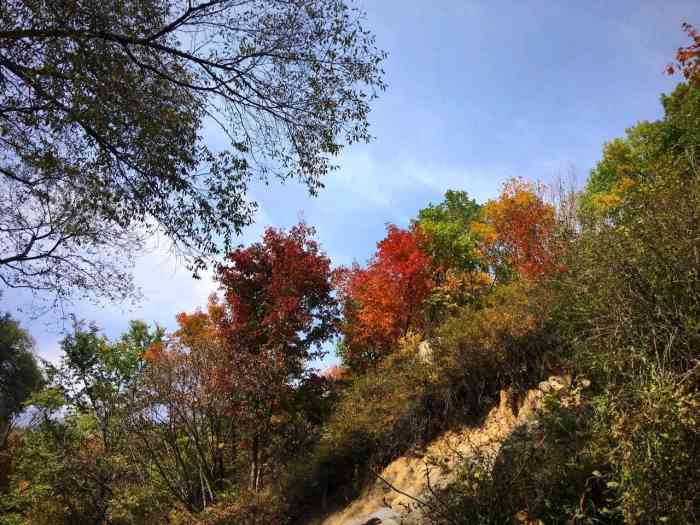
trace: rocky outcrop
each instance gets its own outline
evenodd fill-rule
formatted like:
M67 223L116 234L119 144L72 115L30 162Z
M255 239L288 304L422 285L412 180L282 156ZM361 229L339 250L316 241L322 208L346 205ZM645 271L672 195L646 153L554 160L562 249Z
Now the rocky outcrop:
M534 422L543 393L564 390L570 383L570 377L551 376L549 380L541 383L536 389L530 390L522 401L514 407L509 390L501 391L499 404L492 409L479 427L465 427L457 431L446 432L430 443L422 450L399 458L388 465L377 477L376 481L358 498L345 508L328 516L319 523L323 525L421 525L421 502L431 490L445 486L451 482L456 474L456 468L461 462L477 455L495 458L501 445L515 428Z

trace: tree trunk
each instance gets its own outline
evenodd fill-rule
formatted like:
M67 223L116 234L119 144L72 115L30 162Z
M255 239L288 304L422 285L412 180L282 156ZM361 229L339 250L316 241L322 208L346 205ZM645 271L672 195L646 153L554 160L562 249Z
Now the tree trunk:
M322 511L326 511L327 507L328 485L328 478L325 474L322 481L323 485L321 501L321 509Z
M250 491L257 492L259 488L260 468L259 461L260 457L259 444L259 437L257 433L256 433L253 439L251 450L251 460L250 483Z

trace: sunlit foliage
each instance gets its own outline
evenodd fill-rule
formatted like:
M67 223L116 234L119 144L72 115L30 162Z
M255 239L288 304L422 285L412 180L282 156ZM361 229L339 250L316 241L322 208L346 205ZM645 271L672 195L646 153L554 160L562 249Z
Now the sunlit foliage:
M352 368L362 369L391 352L400 338L408 333L409 329L420 327L424 322L423 305L435 283L433 272L433 259L422 248L424 235L415 228L408 230L390 224L387 228L387 236L377 244L377 250L366 268L355 265L344 272L341 291L345 309L343 360Z
M555 254L553 239L556 226L554 208L543 200L541 188L522 179L512 179L505 183L499 198L486 203L483 210L483 223L476 226L483 243L483 255L490 263L497 278L506 279L514 274L529 278L534 278L552 270Z
M287 230L268 228L259 242L233 250L217 268L218 295L212 294L206 309L178 314L172 333L136 321L122 338L110 341L97 327L78 322L62 342L62 361L45 365L46 386L31 354L31 338L8 316L0 323L2 408L5 474L0 487L0 525L94 524L137 525L156 523L211 525L304 523L362 493L382 468L398 456L419 453L430 440L447 430L480 425L485 419L516 416L522 399L529 399L522 421L498 446L473 446L469 455L456 450L452 473L417 498L424 525L520 524L615 525L700 523L700 416L700 165L700 87L697 82L698 34L688 27L693 43L679 52L679 65L688 80L662 99L664 114L659 121L635 124L624 136L607 143L584 188L548 203L543 186L517 178L506 182L499 197L480 205L460 191L448 191L442 202L424 207L406 230L391 224L367 265L333 270L311 227L302 223ZM341 364L316 373L311 364L337 335ZM28 419L26 426L10 428L22 412Z

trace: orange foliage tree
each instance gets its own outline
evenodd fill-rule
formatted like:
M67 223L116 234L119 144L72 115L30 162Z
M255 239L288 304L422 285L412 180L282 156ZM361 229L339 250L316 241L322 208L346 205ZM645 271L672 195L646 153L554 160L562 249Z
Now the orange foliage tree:
M496 277L502 279L514 273L526 278L536 278L553 268L555 254L554 239L556 220L554 208L541 197L542 187L515 177L505 183L499 198L488 202L483 209L483 223L474 225L482 239L484 254L493 266Z
M151 476L188 510L198 512L215 501L217 492L223 489L228 470L236 455L236 449L233 444L239 431L236 421L231 397L223 395L221 389L228 367L217 322L221 314L221 308L212 296L207 312L181 313L176 316L178 328L174 333L151 344L144 354L146 366L130 393L127 422L130 432L137 437L133 445L138 451L132 456L151 472Z
M679 48L677 52L675 64L670 64L667 68L667 72L670 76L678 71L681 72L685 79L691 82L696 82L700 81L700 34L695 27L685 22L681 28L687 33L692 42L687 46Z
M344 305L345 321L343 330L344 340L341 346L341 353L346 365L355 370L362 370L392 350L400 337L404 336L408 330L421 324L423 304L434 286L433 260L422 248L423 235L415 228L407 230L388 224L386 238L377 244L377 250L365 269L356 264L342 274L340 290Z
M336 333L340 308L334 296L330 261L313 238L314 230L302 223L286 231L268 228L261 241L227 254L227 263L219 266L216 275L223 293L223 301L211 295L207 311L177 314L178 329L167 339L152 345L145 354L148 369L136 394L133 429L147 440L157 435L158 444L145 442L147 455L158 465L164 482L190 511L198 511L213 501L232 464L248 460L250 464L250 490L260 491L264 473L271 474L278 461L272 461L275 448L300 441L299 435L317 420L326 408L322 400L331 383L311 373L308 364L311 359L322 356L322 344ZM153 429L153 422L164 419L169 423ZM178 429L186 429L188 439L183 441ZM204 483L191 479L192 473L203 477Z

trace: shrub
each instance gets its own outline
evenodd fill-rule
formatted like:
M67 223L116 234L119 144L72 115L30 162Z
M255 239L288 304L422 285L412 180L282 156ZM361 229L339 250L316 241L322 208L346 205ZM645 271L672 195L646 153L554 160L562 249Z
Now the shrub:
M392 354L366 373L355 377L336 406L335 411L325 427L318 446L307 456L299 459L290 469L282 484L282 490L298 507L310 502L315 505L329 497L338 497L341 491L346 498L354 495L368 479L368 468L386 463L412 446L425 440L431 429L431 414L428 393L433 381L431 367L419 359L417 351L418 338L408 337L402 342L400 351Z
M514 430L506 441L496 450L489 448L476 449L472 455L463 458L455 481L442 490L434 491L427 502L428 521L434 525L525 523L536 524L615 523L615 516L606 509L606 487L599 468L586 453L585 447L589 433L587 406L582 401L579 387L549 393L543 400L538 419Z
M464 415L480 415L495 401L495 396L502 388L513 387L514 391L522 391L539 380L545 363L558 343L555 332L549 330L547 321L549 298L545 287L529 281L515 281L509 284L498 287L483 300L483 307L477 309L465 308L457 315L448 320L437 331L433 346L437 392L447 413L454 412Z
M608 465L611 473L609 482L616 490L615 507L624 517L624 521L631 524L662 523L682 524L700 522L700 474L697 469L697 459L700 455L700 398L695 385L682 384L674 374L657 369L640 376L636 382L627 384L624 391L606 392L596 398L596 412L588 452L591 457Z

